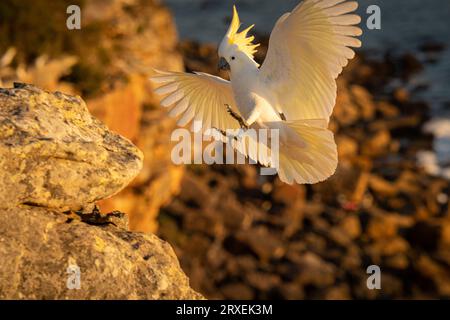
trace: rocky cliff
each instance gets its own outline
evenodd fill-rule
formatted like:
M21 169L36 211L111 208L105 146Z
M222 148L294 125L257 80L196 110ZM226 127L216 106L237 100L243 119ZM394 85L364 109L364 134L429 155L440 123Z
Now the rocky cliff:
M114 195L122 189L138 174L143 162L142 153L127 139L110 131L107 127L90 115L82 99L57 92L50 93L30 85L17 84L11 89L0 89L0 258L0 299L196 299L202 297L189 287L189 281L182 271L171 247L165 242L150 234L133 233L127 230L127 217L119 211L104 215L96 208L95 202Z
M170 160L170 133L174 127L174 122L165 116L153 94L149 78L153 68L165 70L181 71L183 67L182 57L177 49L178 39L172 15L159 0L86 0L75 2L67 0L58 1L42 0L31 5L13 0L5 0L0 2L0 57L0 84L11 87L13 82L32 83L46 90L78 94L86 100L90 112L104 123L113 131L129 139L141 149L145 157L143 167L138 176L127 188L113 197L98 204L104 210L121 210L130 213L130 229L137 231L155 232L157 228L156 218L160 207L168 202L179 190L184 168L174 166ZM81 30L68 30L66 26L66 9L69 4L79 4L81 11ZM23 25L32 32L24 32Z

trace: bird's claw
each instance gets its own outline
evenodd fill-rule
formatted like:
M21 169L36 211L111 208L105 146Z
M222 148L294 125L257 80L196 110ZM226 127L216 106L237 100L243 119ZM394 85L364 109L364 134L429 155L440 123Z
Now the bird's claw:
M212 127L212 129L216 130L218 132L223 136L221 137L227 139L232 138L237 141L237 137L235 136L231 136L226 133L226 131L219 129L215 127ZM221 140L224 142L226 141Z
M223 130L219 129L215 127L212 127L212 128L221 134L223 138L236 140L236 142L241 141L246 132L246 130L242 128L240 129L236 135L233 135L227 134L227 132Z
M242 118L242 117L231 109L230 105L226 104L225 104L227 111L234 119L238 121L241 128L241 129L248 130L249 128L249 127Z

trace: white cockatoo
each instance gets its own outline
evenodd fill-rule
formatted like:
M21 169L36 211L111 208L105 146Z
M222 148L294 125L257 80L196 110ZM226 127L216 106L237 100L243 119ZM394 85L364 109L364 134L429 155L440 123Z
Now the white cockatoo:
M277 172L281 180L286 183L313 184L324 180L334 174L337 166L337 149L332 132L327 129L329 120L336 100L337 89L336 79L348 62L355 54L351 47L361 47L361 42L354 37L362 35L362 30L355 25L360 23L360 17L354 13L358 6L357 1L337 0L304 0L291 12L284 14L277 22L271 34L266 59L261 67L254 61L253 56L258 45L251 44L255 37L246 35L253 26L239 32L241 24L235 6L231 24L219 47L219 68L229 71L230 81L204 73L185 73L156 71L157 75L150 79L159 86L155 93L167 95L160 103L166 107L171 107L169 115L181 118L177 121L180 126L185 126L193 120L202 121L202 128L216 128L222 132L231 129L247 128L260 129L279 129L279 148ZM270 160L265 159L253 159L267 166ZM247 151L249 158L257 158L258 156Z

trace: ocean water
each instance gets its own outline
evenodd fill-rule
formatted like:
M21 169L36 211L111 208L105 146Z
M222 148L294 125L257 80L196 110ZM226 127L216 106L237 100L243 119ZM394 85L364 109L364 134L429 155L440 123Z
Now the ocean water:
M425 63L425 70L413 79L413 85L426 85L428 89L418 94L416 98L425 100L432 108L433 121L426 126L426 130L435 134L435 152L420 156L419 160L433 173L450 177L450 0L358 0L360 5L358 11L363 19L361 26L365 32L362 37L363 45L363 50L381 54L389 50L393 53L413 52L422 61L427 61L427 56L418 50L421 45L430 41L440 43L445 46L445 50L436 54L434 63ZM255 24L255 30L261 34L269 34L278 18L285 12L292 10L299 2L298 0L165 0L166 4L171 8L175 16L179 34L182 39L191 39L203 42L218 44L221 40L227 28L226 19L231 16L231 10L233 3L237 6L243 26ZM366 10L369 5L378 5L381 10L381 30L368 30L366 26L367 15Z

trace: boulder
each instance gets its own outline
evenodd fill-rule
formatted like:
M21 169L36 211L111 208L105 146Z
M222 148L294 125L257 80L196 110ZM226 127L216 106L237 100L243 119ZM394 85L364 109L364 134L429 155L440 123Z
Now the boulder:
M142 166L143 154L130 141L110 131L107 127L90 115L84 102L79 97L69 96L58 92L50 93L30 85L16 84L13 89L0 89L0 208L12 208L25 204L62 210L80 210L96 201L112 196L125 187L139 172Z
M189 288L189 281L181 269L177 259L170 245L151 234L133 233L121 228L119 223L105 216L101 219L78 218L43 208L22 206L8 209L0 209L0 255L2 259L0 266L0 299L177 299L202 299L201 295Z
M117 211L103 215L95 205L96 201L113 195L126 186L142 169L143 157L141 151L125 138L112 132L98 120L91 116L81 98L67 95L58 92L50 93L31 85L15 84L13 89L0 89L0 258L0 299L198 299L202 297L190 288L188 279L182 271L170 245L151 234L135 233L128 231L128 220L125 215Z

